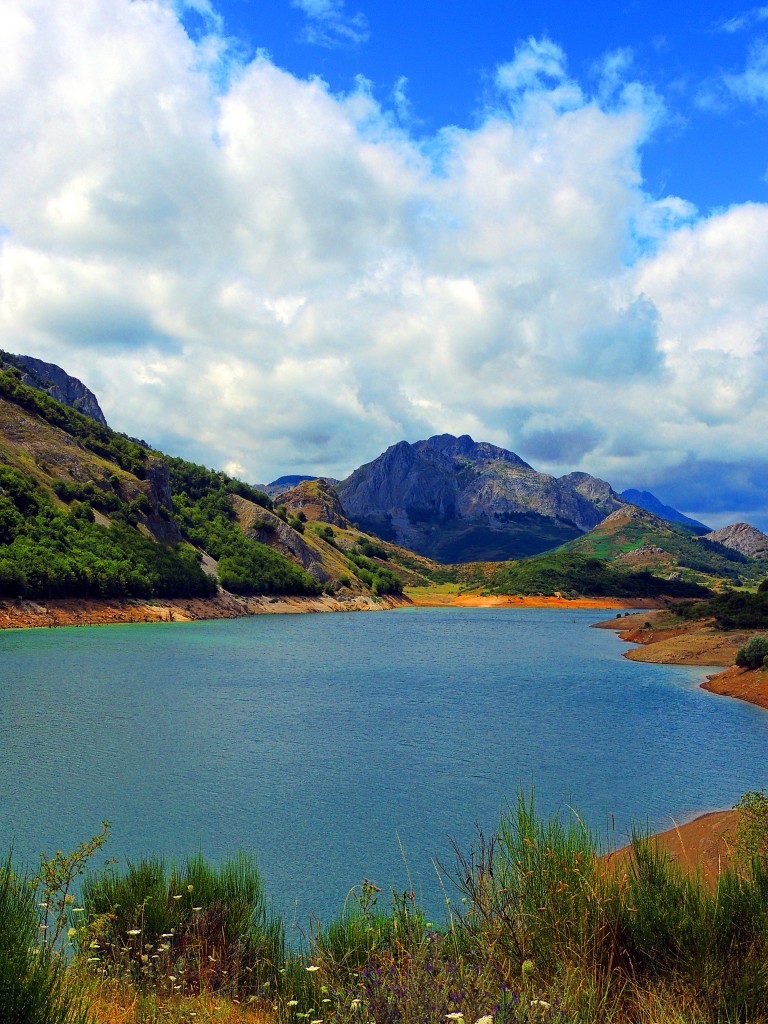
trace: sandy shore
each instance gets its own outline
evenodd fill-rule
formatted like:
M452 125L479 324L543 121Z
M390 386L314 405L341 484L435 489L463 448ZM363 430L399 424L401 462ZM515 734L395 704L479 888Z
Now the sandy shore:
M731 856L738 822L738 810L724 810L704 814L687 823L677 824L672 818L672 828L656 834L655 838L670 857L688 871L698 870L709 883L713 882L721 871L732 864ZM628 858L630 846L625 846L605 858L610 863L620 865Z
M370 611L409 605L405 598L352 596L346 599L326 596L310 597L240 597L221 591L215 598L167 599L148 600L136 599L50 599L45 601L19 600L0 600L0 628L41 628L145 622L185 622L207 619L228 619L260 614Z

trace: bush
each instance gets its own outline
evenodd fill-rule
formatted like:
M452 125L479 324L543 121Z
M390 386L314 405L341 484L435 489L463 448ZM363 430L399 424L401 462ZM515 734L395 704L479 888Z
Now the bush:
M752 669L756 669L762 666L768 654L768 636L756 635L749 640L744 647L739 650L736 656L736 665L743 668Z
M0 1018L4 1024L86 1024L88 1017L83 1001L65 975L65 965L61 957L40 941L40 923L37 912L35 891L27 880L14 876L8 859L0 869Z
M143 859L119 872L115 868L85 879L82 898L88 921L78 937L81 948L92 953L96 942L101 967L118 976L126 975L141 987L189 993L220 990L236 997L257 993L276 984L285 954L283 923L267 907L263 883L254 858L242 852L216 868L198 854L178 864L158 858Z

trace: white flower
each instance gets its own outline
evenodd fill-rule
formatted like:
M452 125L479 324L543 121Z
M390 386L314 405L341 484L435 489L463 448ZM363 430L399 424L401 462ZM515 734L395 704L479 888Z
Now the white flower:
M530 1006L533 1007L537 1006L543 1009L551 1009L551 1003L540 999L535 999L531 1001Z
M135 936L141 934L141 930L139 929L132 929L127 931L128 936Z
M462 1012L456 1011L458 1012L453 1012L445 1015L445 1020L458 1021L463 1020L464 1016Z
M318 966L314 965L310 965L305 968L309 972L315 972L319 970L320 969Z
M484 1015L477 1020L474 1024L493 1024L493 1015Z

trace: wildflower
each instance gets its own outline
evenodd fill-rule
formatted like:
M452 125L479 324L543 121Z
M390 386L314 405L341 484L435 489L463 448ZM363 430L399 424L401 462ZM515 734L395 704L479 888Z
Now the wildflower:
M161 938L172 938L174 935L173 931L169 933L163 933L161 934Z
M536 969L533 960L527 959L523 961L521 968L521 972L524 979L529 977L534 974Z
M64 902L65 904L69 904L74 903L74 899L75 899L74 895L67 893L64 898Z
M358 998L354 998L351 1003L351 1008L353 1009L357 1009L361 1004L361 1000Z
M294 999L288 1001L287 1005L290 1006L294 1006L298 1005L298 1000Z
M73 927L70 927L67 932L67 936L70 940L71 939L77 934L77 929Z
M141 930L139 929L131 929L126 932L130 936L135 936L141 934Z
M544 1000L538 999L531 1000L530 1007L539 1007L545 1010L551 1009L551 1003Z
M173 895L172 899L173 898L175 900L179 900L182 898L181 894L177 895Z
M464 1015L461 1011L456 1011L445 1015L446 1020L454 1021L458 1021L463 1020Z
M192 884L188 884L187 889L187 891L191 893L192 892L194 887Z
M82 907L73 907L72 909L74 913L80 913L84 912L84 908Z
M474 1024L493 1024L493 1015L484 1015L477 1020Z
M319 970L320 969L318 966L314 965L310 965L305 968L309 972L315 972Z
M193 911L198 912L202 910L202 908L201 906L197 906L192 908Z

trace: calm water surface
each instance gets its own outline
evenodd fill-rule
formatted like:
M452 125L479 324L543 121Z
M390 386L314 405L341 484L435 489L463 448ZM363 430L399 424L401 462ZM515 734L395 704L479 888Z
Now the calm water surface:
M633 819L668 828L670 814L680 817L733 803L744 790L768 785L768 712L699 690L703 670L638 664L620 657L625 647L612 632L586 628L606 612L536 609L420 609L377 614L260 616L232 621L2 632L0 636L0 849L13 843L16 858L31 863L41 849L69 848L97 831L103 817L114 823L109 852L122 857L157 851L180 855L199 849L214 859L241 846L257 852L272 898L284 910L297 901L302 924L310 911L326 918L339 908L348 889L366 876L385 888L408 886L400 843L415 884L433 908L440 900L432 858L451 862L451 837L467 849L478 825L490 831L518 787L535 783L537 802L545 812L570 804L601 832L614 815L617 843Z

